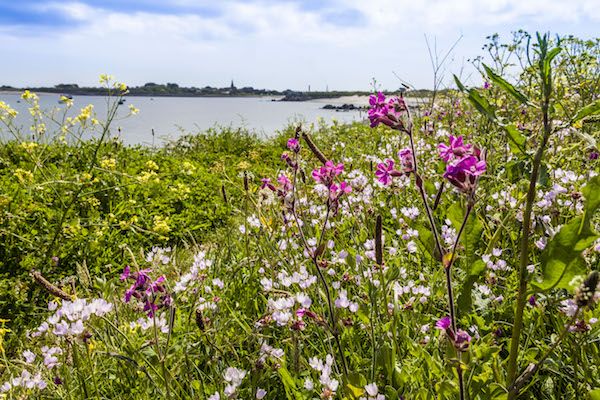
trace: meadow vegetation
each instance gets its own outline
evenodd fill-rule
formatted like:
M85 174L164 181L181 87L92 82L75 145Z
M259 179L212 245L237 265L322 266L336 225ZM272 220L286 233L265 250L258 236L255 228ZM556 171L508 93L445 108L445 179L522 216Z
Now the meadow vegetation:
M508 45L491 36L484 57L473 61L483 76L483 87L469 87L455 76L456 90L447 90L432 103L409 109L402 98L373 94L368 124L291 126L264 141L243 130L221 128L183 137L160 148L124 146L111 128L119 99L127 93L126 86L102 76L111 106L105 117L86 107L74 118L39 108L35 93L24 92L34 123L27 133L14 126L14 110L0 102L2 129L14 137L0 145L0 396L17 399L230 399L516 399L600 398L599 266L600 148L600 41L534 36L519 31Z

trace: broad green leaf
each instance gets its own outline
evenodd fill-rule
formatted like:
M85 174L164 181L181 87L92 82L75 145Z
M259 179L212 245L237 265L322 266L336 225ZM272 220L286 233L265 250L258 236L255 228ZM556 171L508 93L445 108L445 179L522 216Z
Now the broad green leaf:
M525 149L526 138L518 129L515 125L511 124L507 125L501 125L506 132L508 136L509 141L508 142L512 152L515 153L522 152L520 153L526 154L526 147Z
M600 114L600 99L599 99L581 108L575 115L571 120L571 125L589 116L592 116Z
M591 246L599 236L593 229L591 221L595 212L600 205L600 175L589 181L582 191L585 199L585 207L583 215L574 218L562 227L558 233L550 240L541 256L541 265L543 278L542 282L533 282L533 285L543 290L548 290L554 288L563 288L572 289L570 283L575 276L586 274L586 265L582 257L581 252Z
M473 89L467 89L464 85L456 75L454 75L454 79L459 89L460 90L468 95L468 99L478 111L487 117L491 120L495 122L496 121L496 117L494 112L488 101L475 90Z
M483 230L483 225L477 216L474 209L470 214L460 240L464 247L465 258L470 262L473 257L476 247L480 241ZM447 209L447 217L452 223L457 233L459 231L464 219L465 209L459 203L455 203ZM460 254L457 254L456 258L458 258Z
M455 82L460 91L465 92L467 91L466 87L463 85L459 78L455 75L453 75Z
M529 99L522 93L511 84L499 75L497 74L490 68L487 65L483 64L483 66L490 80L495 83L495 84L513 97L520 102L524 104L529 104Z
M467 312L472 306L472 292L474 285L477 281L480 275L486 270L486 266L482 259L478 259L470 264L468 270L467 268L468 274L464 279L462 283L462 287L459 295L457 299L457 305L460 312Z

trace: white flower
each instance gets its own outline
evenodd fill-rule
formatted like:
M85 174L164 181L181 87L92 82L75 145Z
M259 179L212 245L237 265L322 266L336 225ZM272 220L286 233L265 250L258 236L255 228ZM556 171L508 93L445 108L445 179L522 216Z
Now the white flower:
M267 391L261 388L257 388L256 395L256 399L260 400L264 398L267 393Z
M34 353L29 350L25 350L22 354L24 358L26 363L29 364L33 363L34 359L35 361L36 356Z
M314 385L313 381L309 378L306 378L304 382L304 388L307 390L312 391L314 389Z

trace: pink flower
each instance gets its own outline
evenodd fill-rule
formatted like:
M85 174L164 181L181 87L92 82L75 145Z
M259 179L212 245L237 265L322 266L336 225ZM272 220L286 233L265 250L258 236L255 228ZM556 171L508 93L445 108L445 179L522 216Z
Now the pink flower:
M124 269L122 274L120 275L120 279L121 281L125 281L130 275L130 266L127 265Z
M401 130L405 127L402 121L402 116L407 110L406 104L403 98L393 97L386 102L386 97L380 91L375 95L371 95L369 101L371 107L368 112L368 119L369 117L371 127L375 127L381 124L383 124L393 129Z
M344 181L342 181L339 185L339 186L335 183L331 185L330 190L332 199L338 199L341 195L350 193L353 191L352 190L351 186Z
M287 176L282 174L282 175L279 176L277 180L281 187L281 190L285 193L289 192L292 188L292 184L290 180Z
M273 191L277 190L276 189L272 183L270 178L262 178L261 181L262 183L260 188L263 189L267 188Z
M472 147L471 145L464 145L462 136L455 137L451 135L449 137L450 142L449 146L444 143L439 143L438 148L440 151L440 156L444 161L448 162L458 157L459 158L467 154L471 151Z
M436 328L444 331L450 328L451 324L451 321L449 316L445 316L437 321L436 324Z
M458 137L450 136L450 145L439 144L440 156L447 163L445 172L443 176L450 181L450 183L459 189L462 193L471 193L475 190L477 182L477 178L485 172L487 168L486 161L482 157L481 151L471 145L463 143L462 137Z
M413 163L414 160L413 155L411 149L407 148L404 148L398 152L398 156L401 162L403 168L403 172L407 174L413 171L414 168Z
M298 139L293 138L289 138L287 142L287 148L292 151L296 153L297 153L300 151L300 147Z
M390 185L394 176L400 176L401 174L400 172L394 169L394 161L390 159L386 159L383 163L379 163L376 170L375 174L379 182L386 186Z
M316 182L323 184L329 188L333 183L335 178L341 174L344 170L344 166L341 162L336 165L331 161L327 161L324 165L312 171L312 175Z

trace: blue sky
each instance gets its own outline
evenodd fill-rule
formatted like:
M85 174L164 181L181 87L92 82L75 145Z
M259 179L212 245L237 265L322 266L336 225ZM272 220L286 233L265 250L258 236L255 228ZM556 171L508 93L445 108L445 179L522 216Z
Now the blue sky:
M508 40L510 32L520 28L589 37L600 37L600 0L363 0L76 0L50 1L32 0L0 0L0 49L3 61L0 71L0 83L16 86L68 83L96 85L99 73L109 73L133 86L149 82L176 82L182 85L206 86L226 86L232 78L238 86L253 86L258 88L293 89L358 89L368 90L373 77L385 88L399 87L398 76L419 88L432 86L432 76L425 35L443 52L462 36L444 72L445 82L450 83L451 73L461 72L474 81L468 60L480 54L487 35L499 33Z

